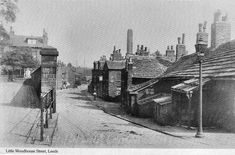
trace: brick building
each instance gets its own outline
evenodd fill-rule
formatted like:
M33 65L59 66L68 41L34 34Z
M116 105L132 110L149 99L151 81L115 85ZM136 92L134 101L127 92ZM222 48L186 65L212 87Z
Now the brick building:
M223 43L227 42L231 40L231 25L229 21L228 22L228 18L227 14L223 16L220 10L216 10L218 11L214 13L214 21L211 25L211 48L215 48L217 47Z
M125 61L105 61L103 69L103 98L106 100L114 100L118 101L120 100L121 90L121 72L122 70L125 66Z

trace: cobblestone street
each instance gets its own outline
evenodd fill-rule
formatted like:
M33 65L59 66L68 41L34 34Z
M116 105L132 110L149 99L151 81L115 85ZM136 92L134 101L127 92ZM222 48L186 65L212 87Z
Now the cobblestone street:
M209 146L199 143L195 143L178 138L170 136L138 126L118 118L112 116L104 112L95 106L86 96L86 86L84 85L77 89L73 89L61 90L57 92L57 112L59 113L58 124L52 145L54 147L121 147L133 147L137 148L141 147L164 148L170 147L175 148L190 148L207 147Z

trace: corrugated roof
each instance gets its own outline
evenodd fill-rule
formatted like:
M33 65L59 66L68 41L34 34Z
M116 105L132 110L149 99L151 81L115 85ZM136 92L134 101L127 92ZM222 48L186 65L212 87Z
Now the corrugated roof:
M172 90L175 91L183 93L187 93L196 89L198 89L199 84L199 80L194 78L194 79L187 80L182 83L176 85L171 87ZM207 82L211 80L209 78L205 78L203 79L202 80L202 85L203 85Z
M108 69L119 70L123 69L124 67L125 69L125 61L106 61L106 62Z

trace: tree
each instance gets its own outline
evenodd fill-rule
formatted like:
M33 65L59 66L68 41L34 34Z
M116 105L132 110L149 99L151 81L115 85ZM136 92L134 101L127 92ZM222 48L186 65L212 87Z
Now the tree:
M10 38L9 37L9 36L4 27L3 28L3 23L11 23L15 22L16 18L16 13L18 12L17 1L19 0L0 0L0 41L4 41L2 40Z
M16 18L16 14L18 10L18 8L16 4L18 0L0 0L0 16L2 19L3 20L7 22L15 22Z
M40 64L35 60L34 60L31 54L28 53L31 53L30 48L17 48L13 50L8 52L5 52L2 57L1 61L1 65L4 65L6 70L7 70L8 74L8 79L9 81L13 81L14 76L14 72L16 69L31 68L35 68Z

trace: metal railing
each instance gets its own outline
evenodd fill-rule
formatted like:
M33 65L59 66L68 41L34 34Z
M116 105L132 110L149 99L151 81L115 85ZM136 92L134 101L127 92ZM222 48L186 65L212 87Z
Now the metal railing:
M45 94L41 96L40 100L41 108L41 115L40 119L41 123L40 140L43 141L44 128L48 128L48 116L49 114L49 119L52 119L52 112L54 111L53 107L54 109L55 99L55 89L52 89L46 93Z

